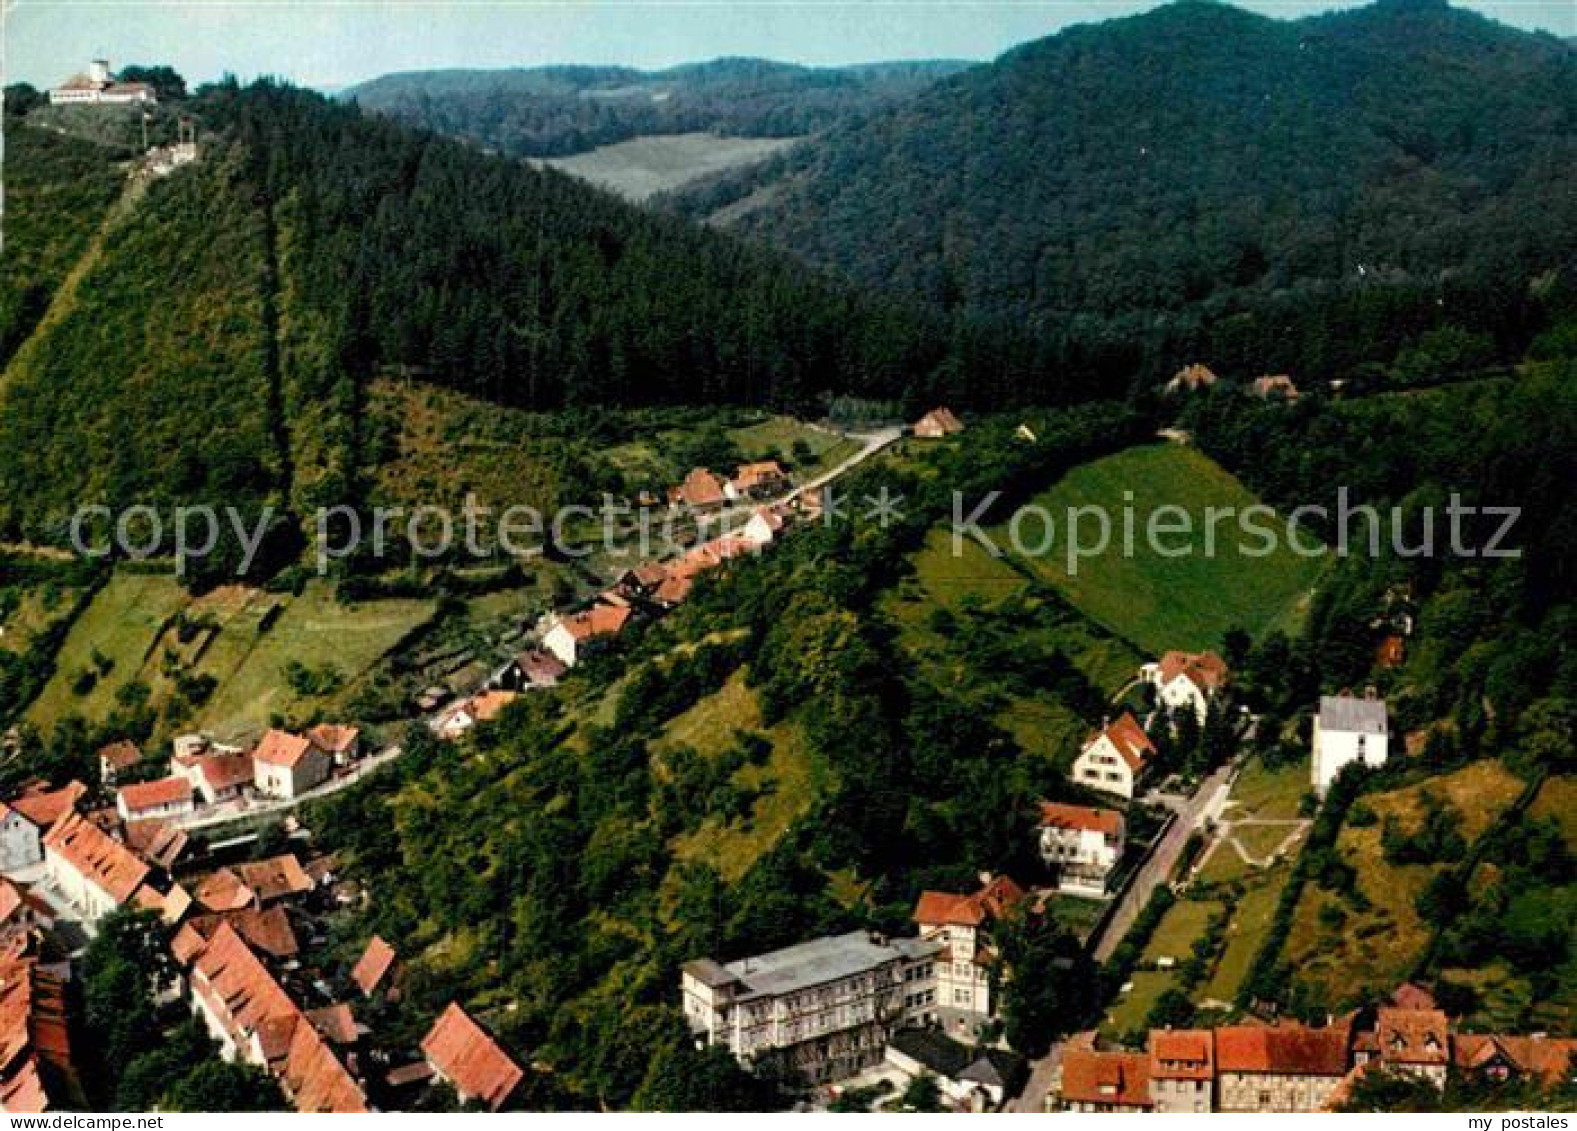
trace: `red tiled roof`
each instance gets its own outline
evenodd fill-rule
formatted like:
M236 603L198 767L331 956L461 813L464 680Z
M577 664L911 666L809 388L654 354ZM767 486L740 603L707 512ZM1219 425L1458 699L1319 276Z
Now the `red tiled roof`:
M973 894L963 895L932 891L921 892L914 914L915 922L926 926L939 925L978 926L989 918L998 917L1022 900L1025 893L1010 877L1000 876L991 880Z
M1402 1009L1413 1010L1432 1010L1438 1007L1433 994L1414 983L1404 982L1391 995L1392 1004Z
M1189 653L1178 650L1172 650L1165 653L1159 663L1162 686L1168 684L1180 675L1185 675L1201 690L1207 692L1217 690L1227 682L1229 671L1224 661L1213 652Z
M1040 826L1095 831L1111 837L1121 836L1123 829L1123 819L1121 814L1113 810L1042 801L1040 805Z
M78 802L88 791L86 786L80 782L72 781L57 790L41 789L28 792L6 804L41 829L47 830L63 816L75 809Z
M135 820L125 827L125 838L127 846L144 858L167 869L171 869L189 843L188 834L175 826L157 819Z
M582 641L597 637L618 634L633 614L629 607L618 607L602 604L597 604L582 612L563 617L560 622L575 640Z
M705 468L695 468L690 471L680 485L669 492L670 501L693 507L715 506L725 501L725 497L722 484Z
M257 762L291 769L311 750L311 744L307 738L276 729L270 729L265 735L254 751L253 756Z
M1102 735L1110 741L1131 771L1136 774L1140 772L1148 760L1157 754L1155 746L1131 712L1125 711L1118 719L1106 725L1103 730L1091 735L1084 744L1086 749Z
M229 923L251 947L276 958L287 959L299 954L299 943L286 913L281 906L261 910L249 908L220 913L211 913L194 917L189 924L201 937L211 937L221 924Z
M524 1071L464 1010L457 1002L452 1002L439 1017L421 1043L423 1054L436 1071L465 1096L480 1099L495 1112L524 1077Z
M396 954L393 948L379 936L373 936L353 968L351 974L352 981L360 988L364 995L371 996L382 982L396 961Z
M300 894L312 890L314 884L294 854L285 854L263 860L233 865L232 869L244 885L255 893L259 900L265 903L278 898Z
M131 897L150 872L149 866L87 819L77 813L68 813L49 830L43 841L46 850L51 850L86 879L91 881L117 903L124 903Z
M365 1113L370 1110L362 1090L330 1048L323 1036L310 1022L302 1018L294 1027L284 1062L279 1069L278 1074L297 1111L304 1113Z
M769 484L782 479L785 473L777 461L771 460L738 465L733 483L737 490L750 491L764 484Z
M1453 1062L1459 1071L1470 1072L1483 1068L1497 1058L1505 1060L1517 1074L1534 1079L1548 1088L1569 1079L1577 1065L1577 1039L1522 1036L1458 1034L1453 1041Z
M1442 1011L1435 1009L1410 1009L1382 1007L1378 1010L1376 1029L1380 1056L1383 1062L1429 1065L1445 1065L1449 1058L1449 1039L1448 1020Z
M1215 1057L1218 1071L1246 1074L1274 1074L1343 1077L1348 1069L1348 1030L1344 1027L1311 1028L1293 1023L1275 1026L1240 1026L1222 1027L1215 1030Z
M69 1104L77 1088L68 1035L64 985L58 977L39 968L32 959L6 963L0 970L0 1108L9 1113L44 1112Z
M321 724L308 730L306 737L316 747L330 754L344 754L354 747L360 736L359 728L347 725L329 724Z
M194 769L214 792L218 793L252 783L255 773L253 756L245 753L229 754L212 754L199 757L194 761Z
M182 777L172 776L152 781L124 786L117 792L129 814L144 810L192 801L193 789L191 783Z
M202 996L239 1046L248 1047L254 1037L298 1112L366 1112L365 1096L319 1034L230 923L222 922L194 961L193 992Z
M230 868L222 868L204 877L198 884L195 893L196 902L211 911L220 912L238 910L252 905L257 896Z
M1147 1108L1154 1105L1149 1092L1149 1058L1142 1053L1101 1052L1085 1048L1066 1048L1063 1053L1061 1067L1061 1097L1065 1103L1075 1103Z
M1152 1030L1149 1035L1150 1073L1153 1079L1209 1080L1213 1077L1212 1061L1213 1040L1211 1030Z

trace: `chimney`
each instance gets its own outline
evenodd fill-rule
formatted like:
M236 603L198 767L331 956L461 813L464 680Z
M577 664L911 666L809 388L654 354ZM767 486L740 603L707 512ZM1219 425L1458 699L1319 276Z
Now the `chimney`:
M1366 700L1372 701L1378 698L1377 689L1373 684L1365 686L1364 696Z

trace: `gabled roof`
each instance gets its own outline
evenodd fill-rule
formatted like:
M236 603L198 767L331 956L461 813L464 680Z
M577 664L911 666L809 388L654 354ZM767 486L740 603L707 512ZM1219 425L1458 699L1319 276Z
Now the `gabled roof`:
M1119 718L1105 726L1103 730L1089 736L1082 749L1088 750L1102 735L1109 740L1132 773L1137 774L1157 752L1155 746L1131 712L1125 711Z
M221 792L252 783L255 776L253 756L245 753L209 754L197 758L193 764L193 769L215 793Z
M285 1060L277 1072L298 1113L364 1113L369 1111L365 1095L314 1025L302 1016L294 1026Z
M1462 1072L1474 1072L1498 1060L1506 1062L1516 1073L1536 1080L1546 1087L1554 1086L1570 1078L1577 1065L1577 1039L1524 1036L1457 1034L1453 1044L1453 1064Z
M212 936L221 924L227 923L234 928L251 947L275 958L286 959L296 956L300 951L299 943L288 916L282 907L276 907L260 910L248 907L235 911L199 915L190 920L189 925L204 938Z
M76 805L88 791L87 785L74 780L57 789L40 789L25 793L5 804L41 829L47 830L63 816L75 809Z
M351 978L364 995L370 996L376 991L396 962L397 956L393 948L379 936L372 936L352 970Z
M144 810L191 802L193 795L193 786L184 777L172 776L152 781L123 786L117 792L129 814Z
M1394 1063L1431 1065L1445 1065L1449 1058L1449 1023L1444 1013L1437 1009L1409 1009L1382 1007L1377 1012L1376 1033L1381 1061Z
M925 414L914 426L914 431L919 432L933 430L943 434L955 434L964 430L964 425L948 407L938 407Z
M306 737L271 728L264 736L254 751L253 756L256 762L289 769L294 767L311 750L311 743Z
M168 870L172 869L188 845L190 839L187 833L174 825L157 819L131 821L125 828L126 845L143 858Z
M1229 677L1229 670L1225 662L1214 652L1189 653L1178 650L1168 650L1158 663L1162 687L1183 675L1202 691L1212 692L1224 686Z
M73 869L107 894L117 904L126 902L149 875L151 867L80 814L72 812L60 819L43 838L45 848L54 852Z
M670 490L670 500L691 507L703 507L719 505L725 501L723 486L711 472L704 468L695 468L690 471L679 486Z
M465 705L465 711L477 722L488 722L496 719L501 712L518 698L517 692L496 689L482 692L472 697Z
M1245 1074L1281 1074L1285 1075L1343 1077L1348 1069L1348 1031L1345 1025L1314 1029L1294 1023L1274 1026L1230 1026L1215 1030L1215 1056L1218 1071Z
M284 854L259 861L233 865L232 869L244 885L255 893L258 899L266 903L275 899L311 891L314 885L294 854Z
M1007 876L999 876L989 881L973 894L964 895L932 891L921 892L914 914L915 922L925 926L955 925L977 927L988 919L998 918L1024 898L1024 890Z
M1350 695L1321 696L1319 707L1319 723L1322 731L1383 735L1388 733L1388 717L1386 704L1383 699L1362 698Z
M1065 1103L1075 1103L1146 1108L1154 1106L1150 1094L1149 1057L1142 1053L1102 1052L1091 1049L1070 1047L1063 1050L1061 1069L1061 1097Z
M515 662L523 678L531 684L541 686L551 686L569 670L558 657L544 649L535 649L517 655Z
M238 874L229 868L221 868L205 877L199 882L194 893L197 903L211 911L222 912L238 910L251 906L257 898L255 893L241 880Z
M524 1077L524 1071L464 1010L457 1002L452 1002L439 1017L421 1043L423 1054L433 1068L463 1094L483 1101L495 1112Z
M782 479L785 473L777 461L769 460L738 465L733 483L736 489L748 491L764 484L769 484Z
M1149 1035L1150 1073L1152 1079L1208 1080L1213 1077L1213 1033L1209 1030L1152 1030Z
M354 726L335 724L320 724L308 730L306 736L310 743L319 749L332 754L346 754L359 742L360 729Z
M562 617L558 623L577 641L583 641L597 637L618 634L633 615L631 609L603 604L597 604L586 610Z
M1123 831L1123 819L1121 814L1113 810L1043 801L1040 805L1040 827L1086 830L1098 832L1111 837L1120 837Z

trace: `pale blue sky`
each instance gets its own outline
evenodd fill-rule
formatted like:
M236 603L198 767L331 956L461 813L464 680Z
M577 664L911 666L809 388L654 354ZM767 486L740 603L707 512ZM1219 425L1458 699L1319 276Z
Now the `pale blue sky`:
M231 71L245 78L266 72L312 86L341 86L391 71L448 67L497 67L565 63L613 63L652 68L728 55L749 55L821 65L905 58L991 58L1014 45L1066 26L1154 8L1154 0L867 0L843 3L826 0L416 0L0 0L8 9L3 47L7 80L49 86L82 69L90 58L106 54L115 66L131 62L172 64L194 84ZM1577 0L1471 0L1462 4L1516 26L1577 36ZM1295 16L1348 4L1303 0L1247 0L1241 6L1274 15Z

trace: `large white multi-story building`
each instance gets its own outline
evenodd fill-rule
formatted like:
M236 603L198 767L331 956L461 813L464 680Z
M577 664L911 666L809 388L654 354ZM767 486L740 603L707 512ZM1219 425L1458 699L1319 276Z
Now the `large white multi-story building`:
M1109 877L1122 859L1125 835L1125 822L1122 814L1112 810L1042 801L1038 834L1038 847L1043 863L1056 871L1059 891L1070 894L1100 897L1106 894Z
M681 971L682 1007L690 1028L699 1040L726 1047L744 1063L773 1057L814 1084L846 1079L880 1062L890 1035L906 1023L924 1023L934 1012L937 962L945 944L930 939L889 939L858 932L821 938L723 965L709 957L688 962Z
M1382 767L1387 761L1389 730L1386 704L1382 699L1342 695L1321 697L1318 715L1314 718L1312 738L1311 783L1315 792L1323 797L1330 785L1347 765L1358 761L1370 768Z

